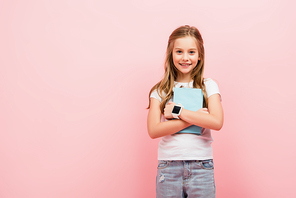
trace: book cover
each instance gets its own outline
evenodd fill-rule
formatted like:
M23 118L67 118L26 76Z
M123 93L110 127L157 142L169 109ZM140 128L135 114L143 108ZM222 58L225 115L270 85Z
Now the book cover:
M197 111L199 109L203 107L203 94L201 89L193 88L174 88L173 100L176 104L180 103L185 109L193 111ZM201 135L201 127L194 125L192 125L176 133L191 133L199 135Z

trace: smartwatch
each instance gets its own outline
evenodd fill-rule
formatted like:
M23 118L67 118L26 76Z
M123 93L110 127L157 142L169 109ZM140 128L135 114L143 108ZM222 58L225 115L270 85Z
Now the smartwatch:
M173 117L179 119L179 114L180 116L183 106L180 104L176 105L175 105L172 111L172 113Z

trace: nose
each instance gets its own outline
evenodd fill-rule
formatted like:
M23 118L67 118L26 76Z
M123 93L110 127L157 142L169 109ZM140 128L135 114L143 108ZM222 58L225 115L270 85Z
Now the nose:
M186 53L184 53L182 58L184 62L185 61L188 61L188 54Z

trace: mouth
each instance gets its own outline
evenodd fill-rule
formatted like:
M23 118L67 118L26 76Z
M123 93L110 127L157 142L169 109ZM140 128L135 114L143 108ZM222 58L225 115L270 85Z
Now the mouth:
M188 67L192 64L186 63L179 63L179 65L181 65L183 67Z

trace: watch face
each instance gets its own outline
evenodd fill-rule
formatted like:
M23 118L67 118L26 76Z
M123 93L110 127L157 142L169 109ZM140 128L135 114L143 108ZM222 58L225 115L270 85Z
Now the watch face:
M179 114L181 107L177 106L174 106L172 113L177 114Z

